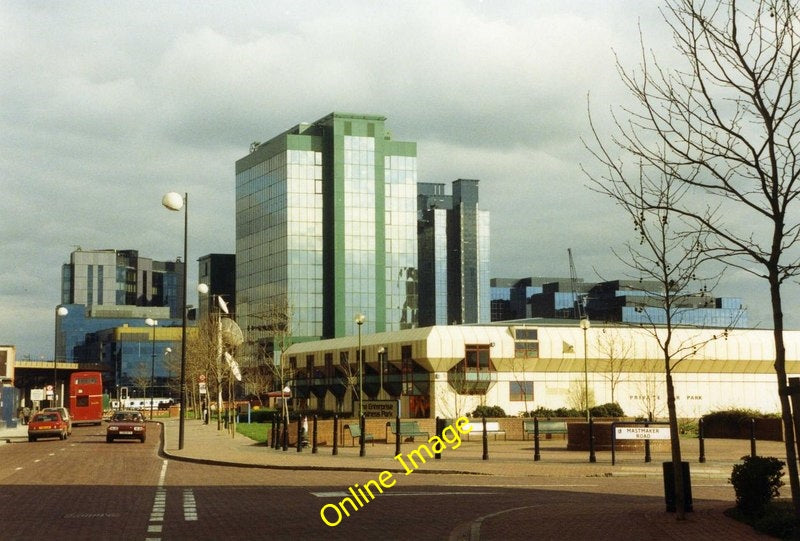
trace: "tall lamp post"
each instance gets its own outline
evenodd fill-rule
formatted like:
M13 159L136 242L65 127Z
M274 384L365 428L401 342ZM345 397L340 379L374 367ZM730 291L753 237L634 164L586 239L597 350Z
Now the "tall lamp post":
M587 317L580 320L580 327L583 331L584 353L584 377L585 381L584 390L585 395L586 419L588 423L590 418L589 409L588 376L588 362L587 339L587 332L590 327L590 323Z
M178 446L179 450L183 449L184 445L186 397L186 382L185 378L186 358L187 310L187 285L188 263L187 255L188 247L188 193L184 193L183 197L179 193L171 192L164 195L162 199L162 205L169 210L176 211L184 210L184 224L183 261L184 265L183 276L182 315L182 339L180 373L180 404L179 427L179 442Z
M354 320L358 328L358 347L357 354L359 370L359 420L363 414L363 367L361 337L361 328L366 319L364 315L359 313L355 316Z
M173 396L172 392L171 369L172 357L171 359L172 348L168 347L164 349L165 363L167 367L168 373L167 385L168 389L168 396L171 402Z
M145 319L145 325L152 327L151 344L151 367L150 390L150 419L153 420L153 404L155 395L154 392L154 375L155 353L155 328L158 324L158 321L151 318Z
M379 367L379 398L383 400L383 395L384 391L383 387L384 371L384 357L386 350L384 346L380 346L377 351L378 355Z
M53 401L52 406L56 406L57 374L57 356L58 358L57 351L54 355L54 363L53 386ZM63 306L57 307L56 313L59 318L62 318L68 315L69 312L67 308ZM63 403L63 396L62 398L62 405Z

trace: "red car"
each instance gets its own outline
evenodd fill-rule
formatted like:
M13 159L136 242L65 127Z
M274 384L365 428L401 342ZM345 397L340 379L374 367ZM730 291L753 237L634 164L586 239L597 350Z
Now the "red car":
M69 430L67 424L58 411L49 411L34 414L28 424L28 441L33 442L40 438L52 437L56 437L62 440L67 439Z
M144 443L146 439L146 425L141 413L137 411L116 411L112 416L107 427L106 440L109 444L117 439L137 439Z

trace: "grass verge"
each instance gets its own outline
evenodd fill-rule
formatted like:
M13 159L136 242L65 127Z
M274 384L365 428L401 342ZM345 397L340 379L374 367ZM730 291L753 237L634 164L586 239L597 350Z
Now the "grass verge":
M259 443L265 443L271 428L271 423L237 423L236 428L237 433L241 434Z

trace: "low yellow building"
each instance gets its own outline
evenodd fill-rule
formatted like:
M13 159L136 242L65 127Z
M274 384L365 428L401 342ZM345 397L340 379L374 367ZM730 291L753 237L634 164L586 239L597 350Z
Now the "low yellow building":
M359 378L358 336L292 344L281 357L292 373L292 394L312 408L358 412L357 397L361 387L366 400L399 400L403 417L457 417L470 412L478 405L499 406L511 416L542 407L553 409L570 406L580 410L588 391L590 405L617 402L627 415L666 417L665 360L654 335L643 327L593 323L583 330L577 321L532 319L488 325L437 326L361 336L363 379ZM750 408L768 412L778 412L777 380L773 368L775 352L772 330L733 329L728 331L687 327L674 331L672 368L679 417L696 417L713 410L729 408ZM788 375L800 375L800 331L785 332Z

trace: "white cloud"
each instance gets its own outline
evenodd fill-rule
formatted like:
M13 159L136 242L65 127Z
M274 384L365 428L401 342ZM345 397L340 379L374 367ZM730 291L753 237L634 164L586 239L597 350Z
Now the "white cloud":
M394 139L418 141L421 180L448 183L457 178L480 178L481 205L492 212L493 276L567 275L566 247L574 248L580 274L591 281L595 267L610 276L621 268L609 251L625 241L630 228L606 201L588 190L578 164L589 160L578 138L586 132L586 96L589 90L599 113L626 99L614 69L612 47L628 63L638 60L637 21L656 51L669 55L668 33L658 22L657 4L631 0L538 2L421 1L417 2L154 2L116 3L76 1L51 4L24 2L0 4L0 57L6 76L0 90L0 159L2 228L0 302L8 307L0 317L0 342L18 344L20 355L52 355L53 310L60 300L60 267L77 244L87 248L130 248L160 260L181 255L182 220L159 205L164 191L190 192L190 262L205 253L234 251L234 161L246 154L251 141L263 141L300 122L315 120L335 110L386 115Z

